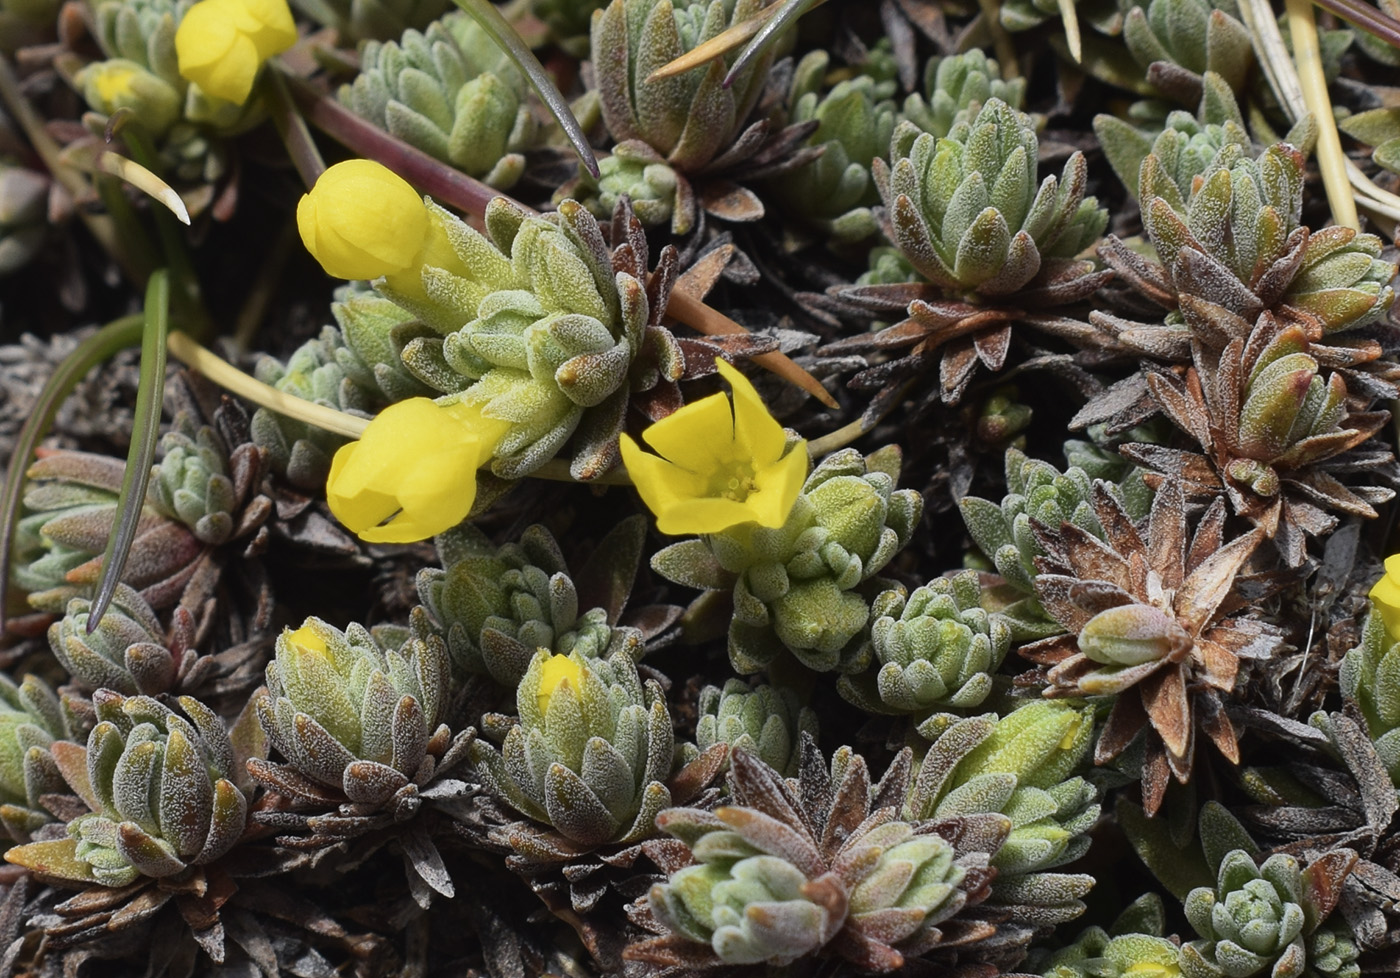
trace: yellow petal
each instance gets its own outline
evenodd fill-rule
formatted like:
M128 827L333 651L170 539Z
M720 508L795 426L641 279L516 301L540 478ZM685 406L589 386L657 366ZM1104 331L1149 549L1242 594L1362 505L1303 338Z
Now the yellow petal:
M188 78L187 70L207 67L222 59L232 47L238 36L227 7L227 0L204 0L190 7L181 20L175 38L178 67L182 76Z
M746 502L739 502L720 497L693 498L656 511L658 531L668 535L711 534L718 533L738 525L755 521L754 509Z
M707 488L707 480L671 462L645 451L629 436L624 434L619 441L624 464L634 485L649 509L656 513L675 505L682 505L704 494Z
M1377 581L1368 594L1382 617L1386 631L1392 641L1400 641L1400 553L1387 558L1385 562L1386 574Z
M786 456L756 473L756 489L749 494L746 504L754 514L752 518L762 526L773 528L781 527L786 521L808 475L809 459L805 439L796 444Z
M288 643L306 649L319 652L324 654L327 650L326 643L315 630L306 623L294 631L288 632L286 636Z
M549 702L556 691L562 686L571 684L575 690L581 689L581 668L569 655L554 655L545 661L540 670L540 679L537 694L537 703L541 714L547 713Z
M720 374L730 385L733 392L734 438L738 456L752 458L756 469L777 461L782 455L785 444L785 436L781 425L774 419L751 383L739 370L721 358L716 358L716 365Z
M210 96L241 105L250 93L262 61L255 46L245 33L238 31L230 13L237 5L224 0L206 0L190 8L182 20L176 35L177 60L180 74Z
M295 25L285 0L203 0L190 8L181 20L175 39L178 68L181 76L194 83L207 95L237 104L247 101L258 72L266 59L291 47L296 41Z
M695 473L706 475L734 458L734 435L733 412L728 398L722 394L716 394L683 406L674 413L649 427L643 433L643 439L662 456Z
M297 38L294 20L286 0L238 0L240 16L237 22L240 30L248 36L255 46L260 58L265 60L292 47Z
M365 541L402 543L426 539L459 524L469 513L476 494L476 471L482 457L482 435L463 419L480 415L464 405L439 406L427 398L414 398L389 406L375 418L359 441L345 445L335 455L327 485L327 500L335 516Z

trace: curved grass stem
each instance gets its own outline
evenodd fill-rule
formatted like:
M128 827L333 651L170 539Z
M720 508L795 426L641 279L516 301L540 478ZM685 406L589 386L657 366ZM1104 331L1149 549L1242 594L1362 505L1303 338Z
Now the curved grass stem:
M113 321L82 341L58 366L42 387L30 413L18 434L0 495L0 594L8 584L15 534L27 469L37 447L48 431L63 401L90 369L122 350L133 346L141 339L144 316L130 315ZM0 634L4 631L5 603L0 599Z

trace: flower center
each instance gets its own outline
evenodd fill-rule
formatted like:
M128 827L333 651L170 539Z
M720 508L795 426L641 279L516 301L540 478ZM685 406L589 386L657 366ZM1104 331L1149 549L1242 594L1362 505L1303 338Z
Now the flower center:
M710 494L738 502L744 502L752 492L757 491L756 470L752 460L742 459L721 465L711 479Z

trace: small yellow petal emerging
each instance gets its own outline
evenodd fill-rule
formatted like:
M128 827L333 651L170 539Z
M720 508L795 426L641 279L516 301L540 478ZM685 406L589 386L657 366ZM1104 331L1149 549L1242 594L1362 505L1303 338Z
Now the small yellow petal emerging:
M576 691L580 689L582 668L567 655L553 655L542 665L537 696L537 702L541 714L547 713L550 700L554 694L561 686L570 685Z
M1400 641L1400 554L1395 554L1385 559L1385 575L1379 579L1369 592L1369 596L1382 616L1386 631L1391 641Z
M712 534L740 524L754 522L772 529L784 525L808 472L808 460L804 441L783 455L786 439L782 427L768 412L754 388L739 371L721 359L717 369L733 388L733 402L720 393L689 404L643 431L644 441L659 454L649 454L624 434L620 443L622 458L641 497L657 518L657 528L666 535Z
M400 272L414 265L430 229L429 215L422 199L407 182L379 163L367 160L349 160L328 168L299 203L296 215L302 242L330 276L350 280L369 280Z
M95 73L93 80L98 98L106 103L115 103L117 99L132 95L132 82L137 70L133 63L118 62L104 63L103 69Z
M138 63L123 59L111 59L89 64L78 73L75 80L89 106L96 111L109 116L121 109L133 110L145 129L156 137L162 134L179 118L182 97L173 87Z
M261 64L274 55L290 48L296 41L295 26L286 0L200 0L185 13L176 32L175 43L180 75L198 86L206 95L238 104L246 102Z
M288 642L303 650L326 654L327 647L323 639L310 627L305 624L287 636Z
M387 407L371 423L359 440L343 446L335 455L327 485L327 500L337 518L366 542L403 543L428 539L464 521L475 499L477 468L489 457L508 429L507 423L483 418L479 407L460 403L442 406L426 398L413 398Z

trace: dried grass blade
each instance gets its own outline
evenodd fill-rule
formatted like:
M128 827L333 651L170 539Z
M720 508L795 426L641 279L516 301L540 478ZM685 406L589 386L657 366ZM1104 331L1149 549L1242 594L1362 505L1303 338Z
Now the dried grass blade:
M1347 176L1346 163L1324 77L1320 47L1311 0L1284 0L1303 97L1318 126L1318 143L1316 151L1326 193L1335 223L1360 230L1355 198Z
M739 75L765 50L777 39L781 31L811 10L825 2L825 0L782 0L765 11L776 8L776 13L771 16L735 60L723 82L725 88L730 87Z
M191 225L189 213L178 193L154 173L136 161L111 151L104 151L96 158L96 168L102 172L115 176L141 191L167 208L185 225Z
M648 83L679 75L726 55L758 34L765 24L781 9L781 5L774 4L748 19L732 26L654 71L644 80Z

